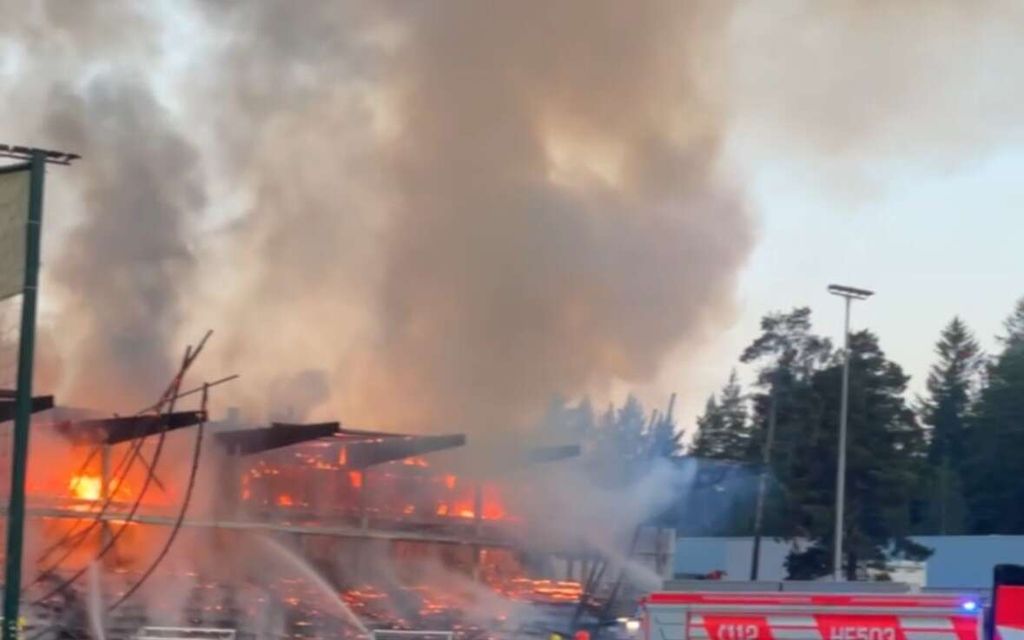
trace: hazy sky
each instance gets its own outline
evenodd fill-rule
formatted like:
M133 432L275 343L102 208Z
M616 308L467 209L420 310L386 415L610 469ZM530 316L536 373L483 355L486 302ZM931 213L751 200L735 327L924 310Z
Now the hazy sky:
M826 293L826 285L833 282L875 290L876 296L864 302L854 302L851 329L869 328L880 336L882 349L911 375L911 391L921 393L939 331L957 313L969 324L986 350L998 349L995 338L1016 300L1024 295L1024 259L1021 252L1024 220L1020 213L1024 197L1024 149L1005 146L955 166L939 169L910 164L894 169L867 192L852 198L821 182L813 167L787 162L743 165L754 206L759 215L760 236L750 262L742 272L737 322L723 329L715 345L701 358L703 375L692 388L683 388L687 401L682 416L692 416L701 409L702 398L722 384L743 348L757 334L760 318L768 312L806 305L812 308L816 329L838 342L842 339L843 301ZM748 162L742 141L736 141L734 161ZM670 386L671 372L666 372L663 383Z

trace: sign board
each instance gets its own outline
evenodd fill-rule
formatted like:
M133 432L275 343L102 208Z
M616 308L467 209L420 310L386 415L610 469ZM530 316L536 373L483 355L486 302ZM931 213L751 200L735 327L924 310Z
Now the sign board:
M31 171L27 165L18 165L9 167L0 167L0 301L23 291L24 281L26 238L26 227L28 214Z

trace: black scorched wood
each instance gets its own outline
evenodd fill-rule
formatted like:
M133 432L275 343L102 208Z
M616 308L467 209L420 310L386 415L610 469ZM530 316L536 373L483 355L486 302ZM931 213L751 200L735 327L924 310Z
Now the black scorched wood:
M76 443L106 444L112 445L159 433L164 430L173 430L196 425L207 420L203 411L184 411L167 414L119 417L64 422L57 425L59 431Z
M53 408L54 400L53 396L37 396L32 398L31 410L33 414ZM14 399L8 400L5 396L4 399L0 400L0 422L8 421L13 419L15 414L15 403Z
M268 427L223 431L216 434L216 438L229 452L245 455L258 453L331 436L339 432L339 422L311 424L297 424L275 423Z
M352 469L360 469L371 466L448 449L465 446L466 436L462 434L431 436L419 436L395 434L380 434L373 438L365 440L347 439L342 446L346 448L345 467ZM346 430L340 435L347 435Z

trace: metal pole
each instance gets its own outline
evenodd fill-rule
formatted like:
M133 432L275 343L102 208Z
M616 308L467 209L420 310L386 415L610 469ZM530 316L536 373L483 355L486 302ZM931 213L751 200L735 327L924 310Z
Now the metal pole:
M836 508L833 563L834 579L842 582L842 558L845 492L847 429L850 354L849 347L849 331L851 298L844 295L845 305L844 338L844 360L843 365L837 469L836 490Z
M43 151L33 150L30 160L30 185L25 254L26 258L19 345L15 415L5 563L2 640L15 640L18 635L25 506L25 488L31 414L35 332L45 166L46 157Z
M770 395L770 407L767 434L762 453L762 468L760 474L755 515L753 547L752 552L750 576L750 581L757 581L759 576L760 554L764 510L766 497L767 481L776 426L777 404L777 386L776 382L777 370L773 375L772 385Z
M106 504L110 498L111 468L111 445L102 442L101 446L101 498L102 504ZM101 548L105 548L111 537L111 530L108 522L104 522L101 526Z

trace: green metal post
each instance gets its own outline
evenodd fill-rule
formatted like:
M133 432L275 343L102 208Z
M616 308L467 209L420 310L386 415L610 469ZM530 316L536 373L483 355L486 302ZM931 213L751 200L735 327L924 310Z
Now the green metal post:
M2 635L2 640L16 640L18 635L24 529L25 489L31 406L38 280L45 167L45 154L39 150L32 152L29 200L25 254L25 271L18 359L16 403L8 516Z

